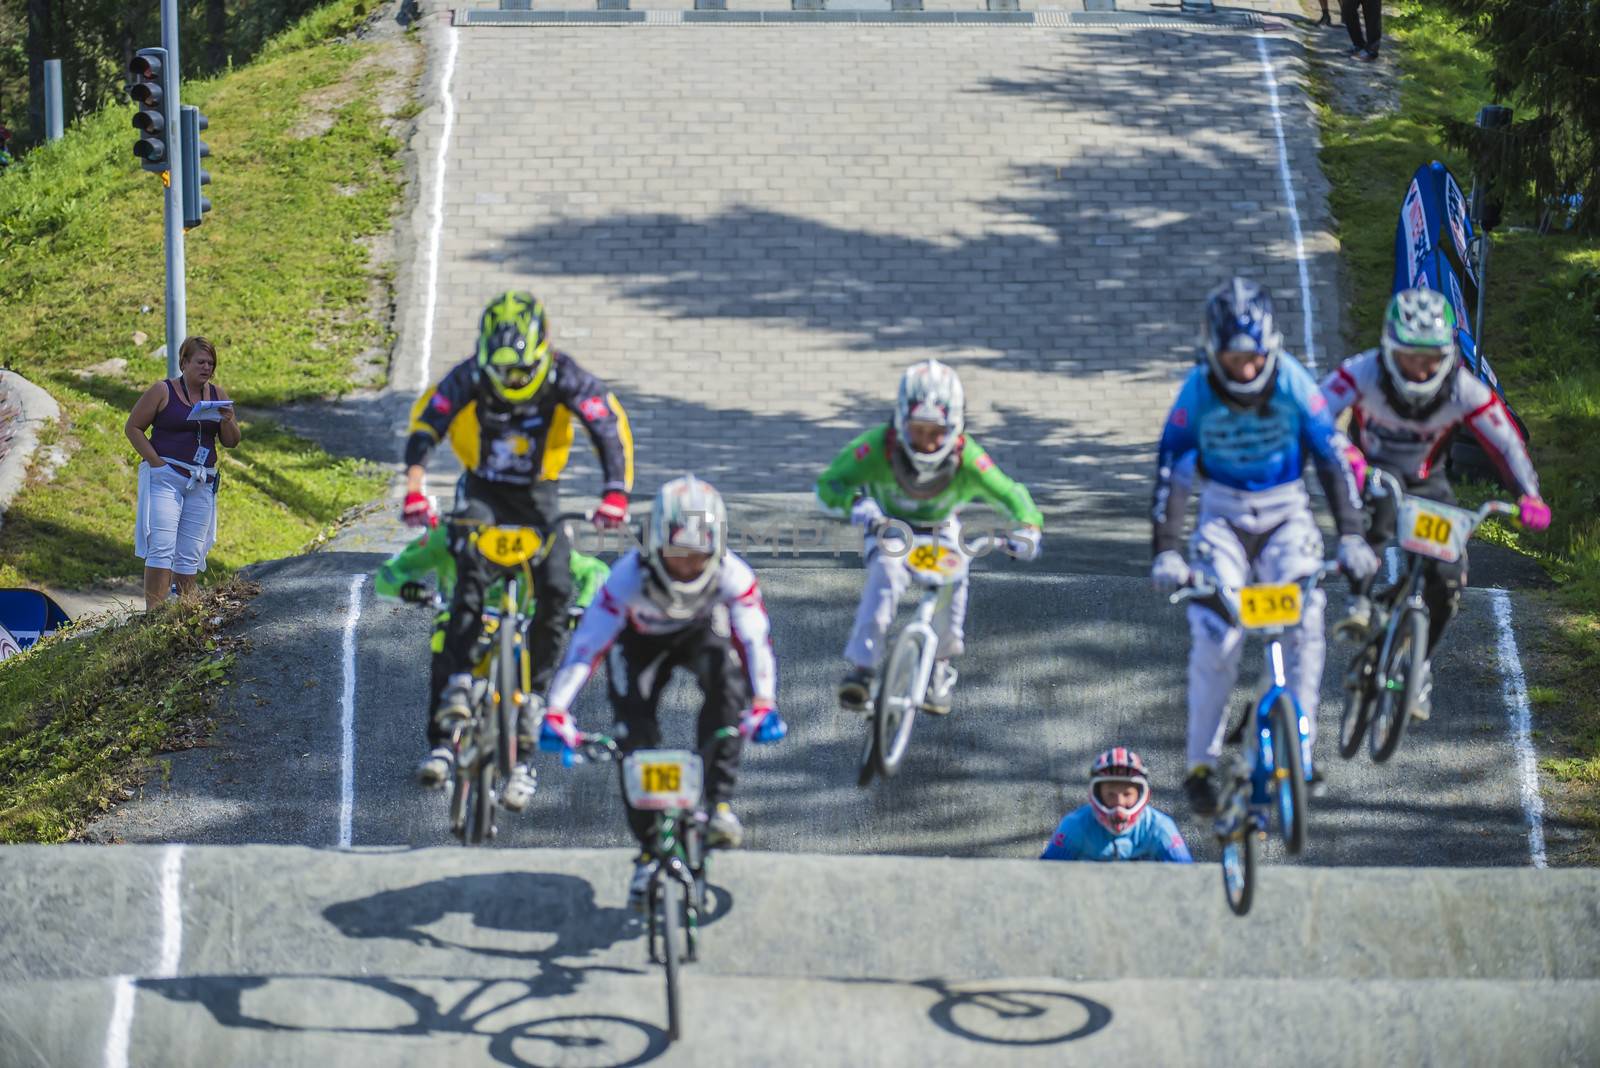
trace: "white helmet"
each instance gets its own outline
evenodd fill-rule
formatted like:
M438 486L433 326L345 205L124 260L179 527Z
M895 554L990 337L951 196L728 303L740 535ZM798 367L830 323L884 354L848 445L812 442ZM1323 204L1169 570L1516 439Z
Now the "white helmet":
M964 391L957 373L946 364L930 359L913 365L905 371L900 382L893 426L902 454L909 462L919 482L934 479L950 457L964 431ZM931 453L920 453L911 447L906 426L912 421L934 423L944 426L948 432L942 445Z
M726 513L722 498L716 488L690 474L663 484L654 499L642 558L647 570L646 592L668 615L677 618L689 618L696 613L715 588L726 547ZM699 575L688 581L675 580L666 568L665 559L674 549L705 553L711 558Z
M1456 318L1452 305L1439 293L1428 289L1412 288L1394 294L1387 310L1380 344L1382 369L1388 386L1408 415L1423 408L1439 396L1458 367L1459 351L1456 340ZM1437 370L1424 381L1414 381L1403 373L1397 362L1400 353L1435 353L1441 358Z

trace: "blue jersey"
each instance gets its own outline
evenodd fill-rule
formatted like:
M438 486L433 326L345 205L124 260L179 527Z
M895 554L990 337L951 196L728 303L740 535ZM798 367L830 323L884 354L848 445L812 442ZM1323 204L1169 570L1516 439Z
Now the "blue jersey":
M1208 364L1199 364L1187 377L1170 412L1159 443L1157 481L1152 515L1157 552L1181 545L1182 514L1170 505L1185 496L1180 485L1173 495L1180 465L1187 453L1195 453L1199 476L1220 485L1243 492L1265 491L1299 481L1308 458L1315 463L1340 533L1360 533L1361 499L1342 447L1347 439L1336 428L1318 384L1305 368L1287 353L1280 353L1265 396L1258 405L1244 406L1228 401L1213 385Z
M1192 863L1192 857L1174 821L1167 815L1147 805L1131 828L1122 834L1114 835L1097 820L1091 805L1086 804L1064 816L1041 855L1042 860L1073 860L1096 861L1140 860Z

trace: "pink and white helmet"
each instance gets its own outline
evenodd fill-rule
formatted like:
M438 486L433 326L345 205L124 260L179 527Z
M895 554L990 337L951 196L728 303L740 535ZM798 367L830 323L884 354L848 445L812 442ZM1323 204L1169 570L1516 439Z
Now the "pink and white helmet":
M1124 833L1137 821L1149 800L1150 790L1144 763L1138 754L1130 749L1118 746L1104 751L1096 759L1091 772L1089 787L1090 800L1096 819L1115 836ZM1098 787L1102 782L1131 783L1138 787L1139 795L1134 805L1127 807L1108 807L1100 799Z
M947 460L964 432L964 391L958 375L951 367L936 360L929 359L912 365L904 372L899 387L893 427L901 449L920 479L934 477ZM944 444L933 453L920 453L910 447L906 424L927 421L947 428Z

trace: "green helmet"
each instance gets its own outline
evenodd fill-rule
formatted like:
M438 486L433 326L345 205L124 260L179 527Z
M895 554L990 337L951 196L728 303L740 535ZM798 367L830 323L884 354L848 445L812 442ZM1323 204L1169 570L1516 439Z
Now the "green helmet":
M480 334L476 357L478 368L495 393L504 400L514 403L526 402L537 393L547 377L553 356L549 343L545 313L541 302L527 291L508 291L494 298L484 310L480 323Z
M1454 309L1442 294L1428 289L1404 289L1394 295L1386 313L1381 342L1381 365L1392 394L1411 408L1424 407L1437 397L1456 369L1459 357L1455 336L1457 324ZM1408 376L1398 363L1398 358L1408 354L1438 355L1438 368L1421 381Z

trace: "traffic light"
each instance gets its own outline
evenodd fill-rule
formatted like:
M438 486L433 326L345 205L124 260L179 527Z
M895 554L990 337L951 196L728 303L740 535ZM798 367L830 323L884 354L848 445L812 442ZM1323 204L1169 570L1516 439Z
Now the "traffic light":
M131 121L140 134L134 146L134 153L142 162L144 169L154 172L167 171L168 163L164 76L167 54L163 48L145 48L138 51L130 64L131 83L130 95L140 108Z
M203 193L201 187L211 183L211 173L200 166L201 158L211 155L209 147L199 136L199 132L208 128L208 120L197 107L185 105L180 108L181 164L183 174L182 191L183 225L186 230L201 225L204 213L211 210L211 202Z

